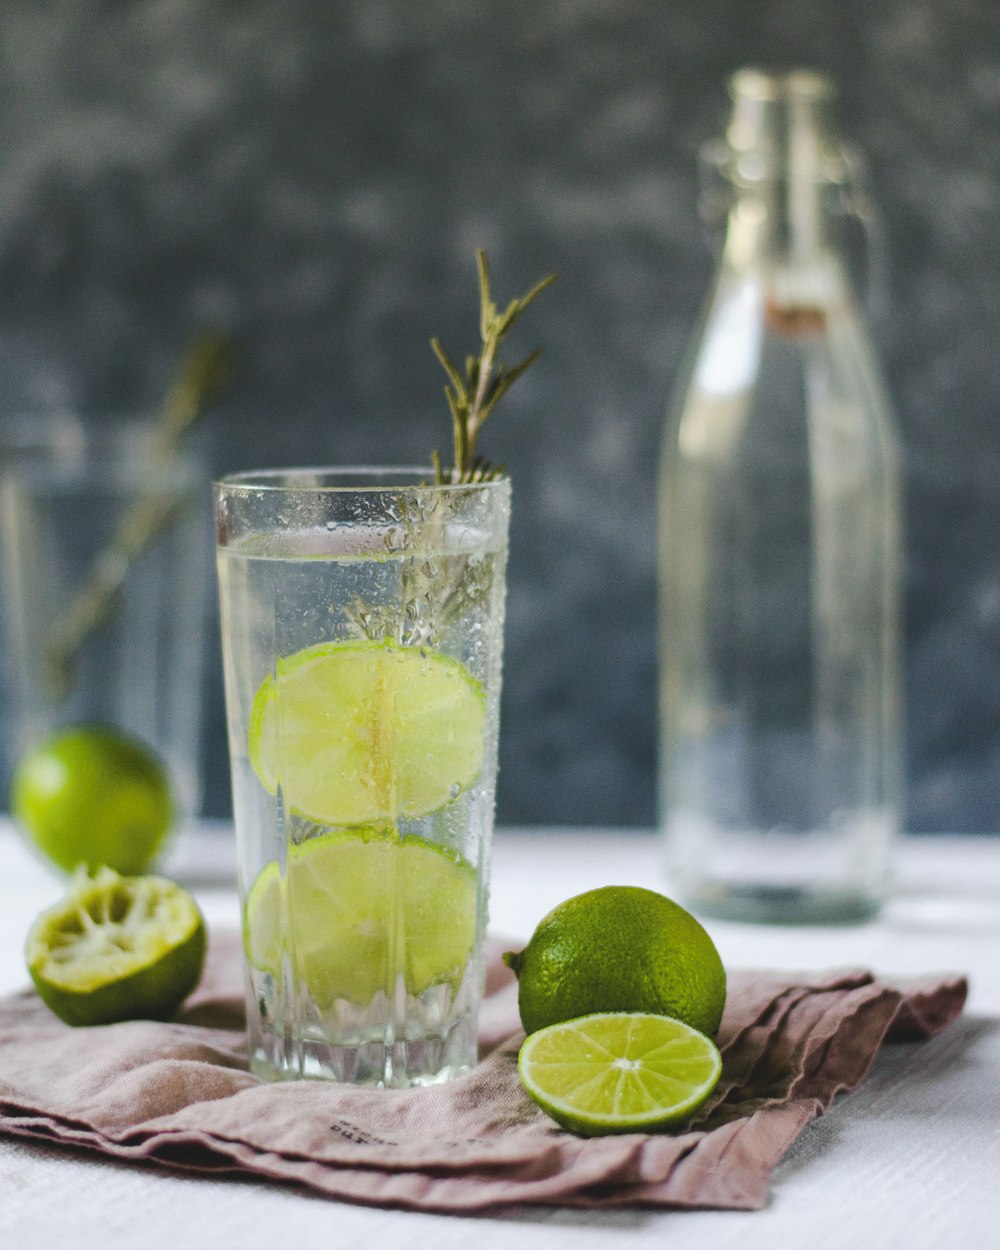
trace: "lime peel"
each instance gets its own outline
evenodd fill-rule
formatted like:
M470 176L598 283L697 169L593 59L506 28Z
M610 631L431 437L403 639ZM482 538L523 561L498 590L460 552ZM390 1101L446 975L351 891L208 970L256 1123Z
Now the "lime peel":
M726 970L710 936L689 912L660 893L640 887L609 885L567 899L542 918L524 950L503 956L517 975L519 1012L526 1033L530 1034L549 1025L595 1013L640 1012L673 1017L712 1037L719 1027L726 996Z
M695 1029L671 1017L648 1013L611 1012L594 1014L549 1026L528 1036L518 1057L518 1075L527 1094L562 1127L583 1136L658 1131L685 1123L708 1099L718 1082L722 1068L721 1056L713 1042Z

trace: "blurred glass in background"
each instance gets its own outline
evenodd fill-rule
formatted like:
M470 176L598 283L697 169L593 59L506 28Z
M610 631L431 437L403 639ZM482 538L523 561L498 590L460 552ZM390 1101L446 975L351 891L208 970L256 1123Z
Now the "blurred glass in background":
M8 695L8 769L58 727L70 724L104 724L141 740L159 756L170 772L181 819L200 811L203 779L201 755L202 685L211 529L207 465L191 446L162 453L155 420L83 422L72 417L36 417L8 423L0 432L0 574Z

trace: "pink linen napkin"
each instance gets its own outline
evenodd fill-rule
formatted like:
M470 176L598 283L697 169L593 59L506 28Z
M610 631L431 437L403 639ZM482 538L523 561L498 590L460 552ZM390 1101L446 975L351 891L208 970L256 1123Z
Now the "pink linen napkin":
M725 1064L717 1091L683 1132L582 1139L561 1130L525 1096L516 1075L516 1055L523 1036L517 1028L515 985L493 950L481 1023L481 1060L473 1071L452 1083L419 1090L375 1090L311 1081L265 1084L247 1071L238 938L226 934L212 943L202 984L172 1023L137 1021L89 1029L65 1027L30 990L0 1000L0 1132L198 1172L226 1173L296 1183L326 1196L377 1205L460 1213L525 1203L591 1207L623 1205L755 1209L765 1204L770 1171L808 1122L862 1081L883 1041L928 1038L960 1014L968 988L961 977L940 977L896 987L862 971L801 975L734 971L718 1040Z

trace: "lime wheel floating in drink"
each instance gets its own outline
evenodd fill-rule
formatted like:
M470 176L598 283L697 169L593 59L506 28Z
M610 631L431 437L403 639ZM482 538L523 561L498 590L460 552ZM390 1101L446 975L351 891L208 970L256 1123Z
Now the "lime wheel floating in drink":
M318 644L278 660L275 673L264 680L253 701L248 738L250 761L261 783L272 793L280 787L285 805L300 816L327 826L391 825L398 817L417 817L439 809L471 785L483 767L486 703L484 689L461 662L430 648L367 640Z
M443 984L458 988L473 948L477 924L476 883L472 867L457 857L418 838L401 839L387 831L363 830L317 836L290 848L285 876L274 861L265 866L249 890L244 910L244 943L249 962L260 971L278 975L287 956L316 1003L326 1009L339 999L364 1007L382 990L392 993L398 968L408 994L417 998L433 986Z

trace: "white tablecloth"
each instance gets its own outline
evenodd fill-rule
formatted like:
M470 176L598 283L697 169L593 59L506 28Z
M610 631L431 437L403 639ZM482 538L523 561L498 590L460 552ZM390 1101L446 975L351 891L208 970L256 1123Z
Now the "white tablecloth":
M856 1250L994 1250L1000 1243L1000 839L943 838L906 839L899 852L897 890L881 921L853 928L787 929L708 923L727 965L802 968L865 966L890 976L954 969L969 974L973 986L966 1016L933 1041L886 1048L865 1084L806 1130L775 1172L769 1208L755 1213L625 1211L593 1213L527 1208L486 1217L461 1218L378 1210L332 1202L263 1183L182 1176L0 1137L0 1247L23 1250L86 1246L114 1250L276 1250L287 1243L299 1250L457 1250L599 1248L670 1246L671 1250L784 1250L791 1247ZM616 831L502 830L496 835L491 913L493 932L525 939L548 908L580 890L612 882L663 887L654 837ZM8 826L0 820L0 993L26 984L20 951L29 921L62 890L58 879L28 855ZM221 825L193 831L179 840L168 870L193 885L211 926L236 926L231 833Z

